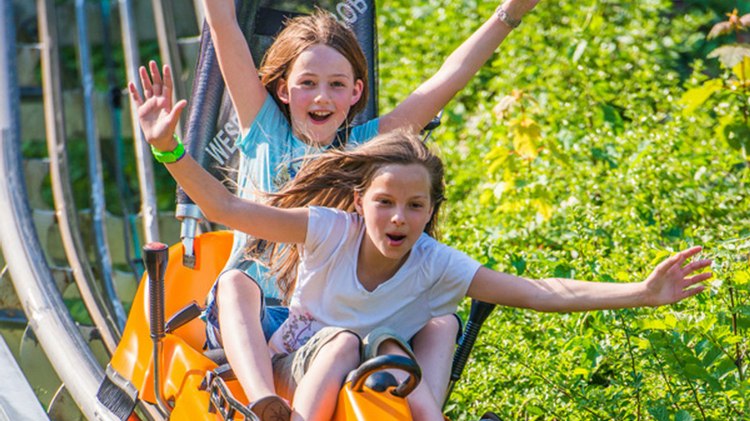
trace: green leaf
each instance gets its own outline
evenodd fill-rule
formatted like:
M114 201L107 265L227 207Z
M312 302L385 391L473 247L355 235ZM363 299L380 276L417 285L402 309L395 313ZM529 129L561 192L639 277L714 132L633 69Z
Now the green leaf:
M683 111L683 115L690 115L707 100L714 93L723 87L723 83L721 79L710 79L701 86L687 90L683 95L679 102L680 104L684 105Z
M639 322L639 324L642 329L659 330L667 330L667 325L663 321L655 319L646 319Z
M746 82L750 80L750 55L743 57L745 58L732 68L732 71L739 80L743 82Z
M724 126L721 132L723 138L732 149L739 150L744 147L746 150L750 150L750 126L738 119Z
M693 421L694 418L685 410L679 410L675 415L674 420L677 421Z
M733 45L727 45L717 48L708 55L709 58L718 58L724 67L728 69L732 69L746 57L750 57L750 44L737 44Z
M623 128L623 120L618 110L614 107L608 104L600 104L600 109L602 113L602 117L605 122L617 133L621 132Z
M577 367L572 371L572 375L575 376L579 375L585 378L589 376L590 370L587 369L582 367Z
M524 117L514 121L511 125L510 128L513 134L513 141L516 152L525 159L534 160L538 155L538 147L537 143L541 136L541 128L535 121L528 117Z
M734 274L733 280L736 285L744 285L748 284L749 281L750 283L750 271L744 270L743 271L739 271Z
M577 45L572 55L571 61L576 64L585 51L589 43L585 40L581 40Z
M648 411L655 420L660 421L670 421L668 409L664 406L658 406L656 407L648 407Z

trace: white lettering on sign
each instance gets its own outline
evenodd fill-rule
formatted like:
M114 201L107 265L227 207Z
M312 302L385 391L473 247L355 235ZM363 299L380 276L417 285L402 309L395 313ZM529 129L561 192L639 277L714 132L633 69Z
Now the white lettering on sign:
M224 125L208 144L205 149L205 152L215 159L220 165L226 165L228 161L237 149L236 140L240 132L238 123L235 116L227 121Z

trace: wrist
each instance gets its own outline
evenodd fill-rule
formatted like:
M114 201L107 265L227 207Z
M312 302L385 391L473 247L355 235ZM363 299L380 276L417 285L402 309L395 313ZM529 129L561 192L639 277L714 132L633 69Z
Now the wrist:
M636 284L638 289L638 302L637 307L658 307L658 303L655 302L654 298L650 292L648 285L648 281L641 281Z
M153 155L156 161L165 164L176 162L183 158L186 152L183 144L180 138L175 134L173 134L172 139L169 146L161 147L158 148L152 144L151 149Z
M526 14L521 10L516 10L513 6L513 1L508 1L499 5L496 9L494 13L498 20L511 29L511 30L517 28L521 23L521 18Z

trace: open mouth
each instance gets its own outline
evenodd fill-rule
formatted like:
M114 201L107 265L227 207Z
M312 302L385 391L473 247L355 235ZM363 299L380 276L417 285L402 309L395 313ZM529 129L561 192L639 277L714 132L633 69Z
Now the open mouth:
M393 245L399 245L405 240L406 236L407 235L387 234L386 235L388 239L392 246Z
M308 114L313 121L319 122L323 122L327 120L333 113L328 111L313 111L308 113Z

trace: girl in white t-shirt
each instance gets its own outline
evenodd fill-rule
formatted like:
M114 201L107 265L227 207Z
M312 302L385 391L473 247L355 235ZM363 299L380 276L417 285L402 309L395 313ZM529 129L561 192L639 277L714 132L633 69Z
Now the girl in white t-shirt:
M286 281L290 295L290 316L271 338L268 348L259 323L235 334L247 335L256 346L246 351L250 364L269 348L274 355L274 376L284 387L278 392L293 402L293 419L330 419L345 375L360 364L360 338L376 327L387 327L407 340L432 317L451 314L464 296L502 305L563 312L670 304L703 291L704 285L690 287L711 277L711 273L693 273L710 265L711 260L686 261L702 249L694 246L665 260L643 281L631 283L603 283L561 279L532 280L490 270L462 253L435 241L432 236L444 196L443 163L413 135L399 132L384 134L353 150L328 152L305 164L297 177L278 193L271 196L269 205L237 199L187 155L165 166L210 219L263 239L292 246L271 249L282 252L272 257L272 267L279 279ZM442 420L440 407L428 385L421 383L408 398L415 420ZM398 339L384 341L375 349L380 353L409 354ZM412 349L418 362L431 352L415 342ZM260 303L248 302L250 308Z

